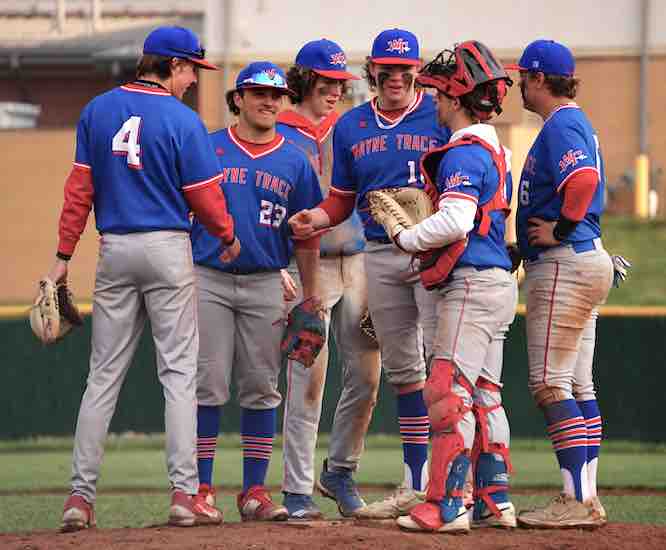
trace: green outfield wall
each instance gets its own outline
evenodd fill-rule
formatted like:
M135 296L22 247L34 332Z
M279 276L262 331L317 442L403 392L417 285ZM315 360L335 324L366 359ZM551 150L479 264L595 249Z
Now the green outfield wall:
M0 319L0 344L2 348L0 398L0 438L19 438L40 435L70 435L74 432L79 402L84 391L88 369L91 318L87 315L84 327L60 343L48 348L37 343L25 319ZM666 424L663 420L666 401L666 316L602 316L598 324L595 369L599 398L606 437L652 441L666 441ZM133 364L128 373L110 431L160 432L164 430L163 397L157 378L151 334L146 329ZM514 437L543 436L543 421L526 388L527 370L524 316L519 315L510 330L505 349L504 372L504 401ZM383 379L371 428L372 432L397 433L395 401L391 387ZM330 361L322 415L321 432L329 432L340 388L340 371L334 349ZM239 432L239 408L233 401L224 407L222 431ZM284 376L280 385L284 391Z

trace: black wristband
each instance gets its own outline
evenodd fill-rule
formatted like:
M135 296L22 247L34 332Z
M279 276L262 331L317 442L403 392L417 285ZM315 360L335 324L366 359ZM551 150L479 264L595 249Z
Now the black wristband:
M56 255L56 257L64 261L68 261L71 259L71 255L69 255L62 253L58 251Z
M556 240L560 241L564 241L575 229L579 222L571 220L563 216L562 215L557 222L553 229L553 235Z
M223 241L224 246L229 247L233 245L236 239L236 236L234 235L230 242L226 243Z

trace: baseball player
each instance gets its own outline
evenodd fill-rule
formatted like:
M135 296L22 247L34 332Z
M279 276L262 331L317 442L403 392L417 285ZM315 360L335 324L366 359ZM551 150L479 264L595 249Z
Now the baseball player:
M322 197L316 174L305 154L276 132L276 121L284 95L290 93L283 70L268 62L255 62L242 69L238 76L235 89L227 93L227 102L232 113L238 115L238 124L211 134L216 156L222 170L221 187L230 204L230 211L236 221L236 231L244 245L239 257L231 263L221 263L218 258L218 242L196 218L192 230L193 253L198 284L198 314L201 334L197 384L198 412L198 449L200 492L213 505L215 500L212 482L212 470L222 405L228 401L232 367L235 372L241 409L241 434L243 449L243 489L236 499L242 520L285 520L289 514L285 508L274 503L264 484L276 427L276 412L281 400L277 387L281 362L280 345L283 327L280 321L285 311L280 270L288 265L291 249L288 216L319 203ZM319 237L298 243L294 249L305 300L314 297L319 266Z
M57 259L48 276L53 282L66 279L69 261L85 227L90 208L94 206L97 229L101 235L93 307L90 370L79 413L74 444L71 495L65 502L62 529L69 532L95 526L94 502L104 443L121 387L148 317L157 353L158 376L164 389L167 467L172 493L169 523L181 526L222 522L221 514L197 495L195 379L198 337L189 215L191 208L218 244L225 245L222 260L232 260L240 247L218 183L221 176L208 135L200 118L180 101L188 88L197 81L197 68L213 69L217 68L204 59L204 51L194 32L180 27L159 27L148 35L137 67L137 80L95 97L83 110L78 124L75 163L65 185L65 199L60 217Z
M338 225L351 214L356 204L365 228L367 242L364 260L368 286L368 304L379 342L383 366L388 380L395 387L404 461L405 479L394 494L383 501L364 506L351 476L351 469L326 464L319 480L324 495L334 498L343 514L367 518L393 518L408 512L415 504L422 501L428 478L427 460L429 424L422 392L426 375L424 351L429 355L436 322L433 295L425 291L411 265L411 258L389 240L382 226L375 223L369 215L366 194L373 189L410 186L423 187L418 160L422 154L447 142L451 132L437 125L433 98L415 89L415 78L420 65L418 40L415 35L406 30L392 29L381 32L375 39L365 72L369 84L378 94L370 101L349 111L336 123L333 139L333 168L330 195L317 209L301 212L289 221L296 235L306 237L321 228Z
M331 444L327 463L329 468L356 469L364 446L364 439L376 399L380 373L379 354L375 344L359 332L360 319L367 306L367 291L362 250L366 246L360 217L355 212L349 219L321 238L320 255L320 279L326 326L332 326L342 367L343 390L335 414L330 438ZM288 85L296 93L291 99L293 107L279 114L277 129L285 138L306 153L319 177L320 188L325 196L329 192L332 163L332 142L333 126L338 117L334 107L343 95L346 80L359 78L346 71L346 57L340 46L329 40L323 39L309 42L302 47L287 75ZM324 348L311 369L305 369L297 362L289 361L287 368L288 391L285 398L283 431L284 453L284 504L293 519L314 519L322 516L312 499L315 449L329 352ZM292 261L289 271L297 278L296 267ZM297 295L295 304L303 299Z
M463 502L463 491L468 471L474 463L475 502L473 516L475 526L516 527L515 510L508 497L509 424L501 402L501 377L504 339L515 314L517 299L517 281L511 274L512 264L505 245L505 218L509 210L511 183L508 151L501 146L494 127L485 123L496 113L502 113L501 104L512 81L490 50L480 42L469 41L441 53L420 72L417 83L436 89L437 116L440 124L448 126L453 133L447 146L423 155L422 164L426 179L437 187L437 210L435 214L395 236L396 244L410 253L435 252L436 261L421 274L430 286L435 286L438 320L430 374L424 391L432 432L432 464L426 502L414 506L409 515L398 518L398 524L405 529L438 532L467 532L470 528L469 516Z
M601 418L596 399L592 372L597 309L606 299L613 280L612 263L601 242L600 217L603 211L605 179L598 137L585 114L574 101L579 82L575 75L574 56L566 46L550 40L537 40L526 47L519 62L524 107L542 117L544 125L528 154L521 176L517 218L517 228L520 251L525 261L527 293L527 334L529 369L529 387L537 404L543 411L547 428L563 477L563 493L544 508L521 513L517 520L522 525L548 528L603 525L607 517L596 494L596 472L601 433Z

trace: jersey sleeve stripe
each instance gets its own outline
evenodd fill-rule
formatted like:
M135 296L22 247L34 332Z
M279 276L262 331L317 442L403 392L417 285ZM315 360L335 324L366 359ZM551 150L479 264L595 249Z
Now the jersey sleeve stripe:
M355 195L356 195L356 191L344 190L331 185L330 188L330 193L336 193L340 195L350 196Z
M183 191L190 191L195 189L199 189L206 186L211 184L217 181L221 178L222 174L220 174L201 182L196 182L182 186Z
M582 172L586 171L590 171L598 175L599 173L596 167L586 166L587 167L582 167L573 171L561 182L557 188L557 193L560 193L563 187L564 187L571 177Z
M91 166L81 163L75 162L74 161L73 166L76 168L89 171L91 170Z

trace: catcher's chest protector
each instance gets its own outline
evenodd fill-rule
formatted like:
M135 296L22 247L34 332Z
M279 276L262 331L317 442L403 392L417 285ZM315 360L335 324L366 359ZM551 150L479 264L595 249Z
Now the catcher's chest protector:
M496 191L490 200L478 206L476 214L476 219L479 223L476 233L483 237L487 236L492 222L491 211L503 211L506 219L510 212L510 208L506 196L506 161L504 153L498 154L491 145L478 137L470 134L429 152L423 155L420 162L421 173L424 174L426 189L431 197L440 195L436 185L436 176L439 165L445 153L455 147L474 144L480 145L490 154L498 172L499 182ZM421 260L420 277L425 288L431 290L440 286L445 282L457 261L464 252L467 243L467 239L449 244L443 248L416 255Z

